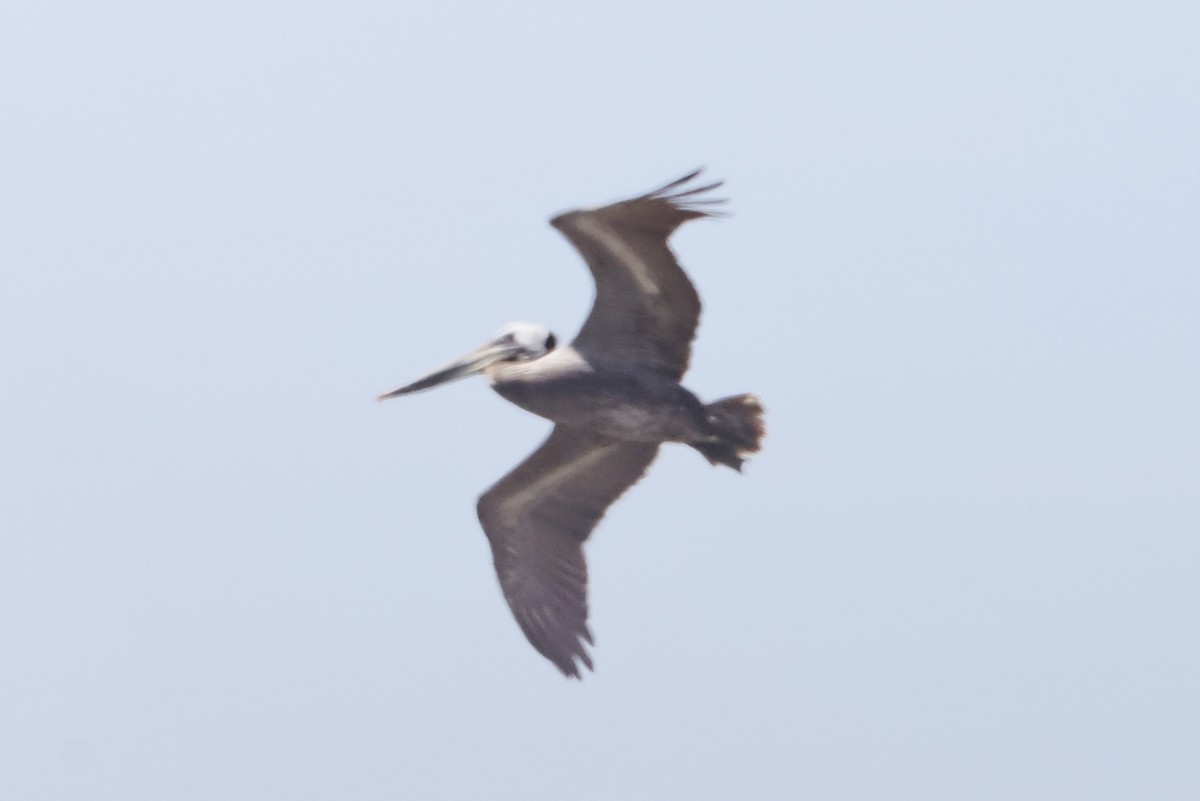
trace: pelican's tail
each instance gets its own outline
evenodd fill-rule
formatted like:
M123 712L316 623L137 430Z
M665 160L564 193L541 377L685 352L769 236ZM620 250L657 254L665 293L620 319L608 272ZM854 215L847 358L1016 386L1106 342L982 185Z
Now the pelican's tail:
M705 412L712 434L712 438L690 444L714 465L722 464L740 472L745 456L759 451L765 431L762 405L754 394L742 394L718 400L705 406Z

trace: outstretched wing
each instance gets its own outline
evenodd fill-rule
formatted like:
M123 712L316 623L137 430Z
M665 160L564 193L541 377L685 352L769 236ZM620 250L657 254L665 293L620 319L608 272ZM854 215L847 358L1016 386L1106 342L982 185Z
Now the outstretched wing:
M476 510L490 543L501 588L517 621L530 643L567 676L581 677L577 659L590 670L593 663L583 644L593 642L587 626L587 570L582 545L609 506L642 476L657 454L658 444L622 442L558 426L536 451L481 496Z
M685 186L701 173L697 170L648 194L595 209L568 212L553 218L550 223L563 233L584 258L596 283L594 306L572 346L584 354L654 368L678 380L686 370L701 307L698 295L667 244L668 237L685 221L716 215L707 207L724 201L699 196L722 185L718 182L690 188Z

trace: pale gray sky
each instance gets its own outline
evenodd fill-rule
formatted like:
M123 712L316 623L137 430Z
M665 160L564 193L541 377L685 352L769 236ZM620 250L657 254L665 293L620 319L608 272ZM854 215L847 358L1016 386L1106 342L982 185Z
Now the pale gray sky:
M1200 798L1200 228L1200 8L1194 3L589 3L217 2L7 3L0 21L0 798L28 801L339 799L983 801ZM591 300L587 270L545 220L554 212L647 190L702 163L726 181L732 218L686 226L675 243L706 304L689 385L705 398L753 390L769 408L767 447L741 477L672 447L602 524L589 548L597 673L567 682L526 644L499 596L474 498L541 441L548 424L507 405L477 380L380 406L372 399L523 318L572 337Z

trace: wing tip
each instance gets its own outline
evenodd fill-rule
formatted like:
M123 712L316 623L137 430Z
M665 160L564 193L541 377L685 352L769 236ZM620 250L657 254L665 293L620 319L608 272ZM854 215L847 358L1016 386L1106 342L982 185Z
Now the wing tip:
M540 610L514 603L514 599L506 595L506 599L520 628L528 641L538 653L549 661L566 677L582 679L581 665L594 672L594 663L586 646L594 646L594 638L586 622L586 602L581 611L562 619L558 613L546 607Z
M581 680L584 674L580 667L586 667L588 671L594 672L594 662L584 643L595 645L587 625L583 624L581 628L567 633L568 643L536 642L532 637L528 638L535 649L553 664L566 677Z
M575 209L556 214L549 221L551 226L559 230L565 230L573 219L585 214L636 203L665 203L682 215L684 220L710 217L721 218L730 216L730 212L712 207L727 203L729 198L719 197L700 197L724 186L724 180L717 180L694 186L687 186L705 172L705 167L701 165L679 178L673 180L647 193L600 207Z
M705 171L706 167L702 165L679 178L675 179L660 187L648 193L645 197L651 197L663 195L675 188L683 185L693 180L699 176ZM720 185L719 181L716 185Z
M686 197L696 195L722 187L725 183L723 179L717 179L701 185L684 188L705 173L706 167L700 166L684 175L665 184L642 196L646 198L660 198L664 199ZM672 191L679 189L683 191Z
M588 672L594 672L594 665L590 656L581 649L562 660L552 660L559 671L567 678L574 679L581 682L584 677L584 672L580 669L580 665L587 668Z
M706 169L702 166L638 199L643 200L666 202L690 219L710 217L717 218L730 216L727 210L711 208L728 202L728 198L704 196L724 186L724 180L711 181L697 185L691 185Z

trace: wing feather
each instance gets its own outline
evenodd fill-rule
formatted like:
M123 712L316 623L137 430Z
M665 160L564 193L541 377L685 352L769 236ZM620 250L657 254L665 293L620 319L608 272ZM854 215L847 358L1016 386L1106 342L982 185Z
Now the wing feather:
M529 642L567 676L580 677L579 663L592 670L592 661L583 644L593 642L587 623L587 569L582 546L609 506L642 476L657 454L657 444L621 442L558 426L536 451L481 496L476 509L490 543L501 588L516 620Z
M563 233L585 260L597 286L592 310L572 345L587 357L652 367L678 380L686 370L701 308L699 297L667 243L671 234L687 220L719 215L709 207L724 200L697 197L723 185L718 182L682 189L700 174L700 169L646 194L596 209L572 211L552 218L551 224Z

